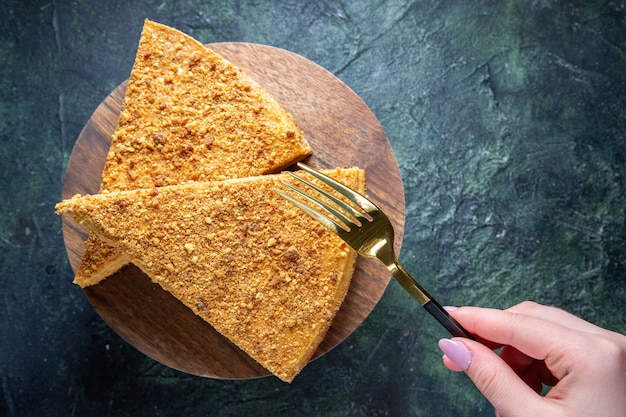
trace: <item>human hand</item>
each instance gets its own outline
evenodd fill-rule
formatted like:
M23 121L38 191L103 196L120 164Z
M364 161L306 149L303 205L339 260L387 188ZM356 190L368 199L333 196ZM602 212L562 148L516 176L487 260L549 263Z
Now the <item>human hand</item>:
M462 338L442 339L439 344L444 353L443 364L453 371L464 371L477 387L496 409L496 414L506 417L581 416L626 417L626 336L599 327L557 308L549 307L530 302L524 302L505 311L473 307L464 307L449 310L450 314L467 330L485 344ZM545 396L541 397L542 383L552 387ZM502 346L499 356L492 350Z

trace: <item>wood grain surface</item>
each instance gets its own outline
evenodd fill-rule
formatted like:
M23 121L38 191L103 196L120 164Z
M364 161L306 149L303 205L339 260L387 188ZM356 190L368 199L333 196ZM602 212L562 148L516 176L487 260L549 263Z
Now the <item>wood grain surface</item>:
M367 195L382 208L390 218L396 233L395 248L399 253L404 230L404 192L397 162L387 137L373 113L353 91L332 74L316 64L298 55L278 48L248 43L218 43L207 45L245 71L268 90L295 119L315 152L306 162L315 167L357 166L366 170ZM243 379L270 375L267 371L217 332L133 265L129 265L100 283L84 289L84 293L97 312L123 339L148 356L170 367L190 374L214 378ZM98 192L105 160L120 111L126 87L125 82L114 90L95 111L78 138L68 163L62 197L68 198L76 194L92 194ZM359 257L349 292L327 335L314 356L319 357L347 338L369 315L386 289L391 277L381 263ZM64 215L62 221L65 244L72 269L76 270L80 262L88 232L74 223L69 215Z

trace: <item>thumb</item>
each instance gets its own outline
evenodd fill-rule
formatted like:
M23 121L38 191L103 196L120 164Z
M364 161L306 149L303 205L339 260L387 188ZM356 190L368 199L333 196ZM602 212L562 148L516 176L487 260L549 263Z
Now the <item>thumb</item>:
M451 370L464 371L480 391L502 416L529 415L539 416L552 414L546 412L548 405L545 400L521 380L509 365L494 352L480 343L461 338L443 339L438 343L444 354L444 364Z

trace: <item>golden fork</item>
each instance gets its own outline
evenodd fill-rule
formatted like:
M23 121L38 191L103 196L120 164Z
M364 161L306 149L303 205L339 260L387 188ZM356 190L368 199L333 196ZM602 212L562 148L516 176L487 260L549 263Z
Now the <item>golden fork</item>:
M352 204L348 203L300 176L290 172L291 175L303 184L323 196L327 201L317 198L296 186L283 182L285 186L317 208L315 208L292 195L279 190L275 190L278 194L329 229L340 237L360 254L368 258L375 258L381 261L400 284L412 296L436 319L454 336L474 339L459 323L455 321L441 305L406 271L398 261L393 249L394 233L393 228L388 218L378 207L365 197L331 178L302 163L297 163L298 167L316 178L348 199ZM329 214L322 213L321 209Z

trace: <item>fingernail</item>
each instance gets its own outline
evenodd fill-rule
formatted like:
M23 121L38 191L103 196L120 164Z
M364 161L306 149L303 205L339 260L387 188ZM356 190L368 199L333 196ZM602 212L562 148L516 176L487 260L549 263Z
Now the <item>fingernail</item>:
M495 417L502 417L498 410L495 410Z
M441 339L438 344L443 353L453 362L458 366L464 370L468 369L471 363L472 359L471 353L463 343L448 339Z
M451 312L457 309L458 309L458 307L452 306L444 306L444 308L447 312Z

